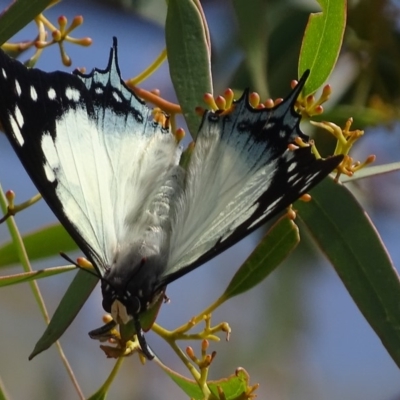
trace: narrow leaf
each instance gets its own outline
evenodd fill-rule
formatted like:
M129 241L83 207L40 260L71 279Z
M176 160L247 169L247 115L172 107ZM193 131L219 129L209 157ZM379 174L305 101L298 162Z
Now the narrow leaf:
M0 287L3 287L31 281L33 280L40 279L48 277L73 270L77 270L75 266L66 266L64 267L57 267L34 271L17 274L8 276L0 277Z
M209 47L209 37L207 25L200 7L200 3L192 0L169 0L168 7L165 30L168 60L171 77L181 108L191 134L194 138L197 133L200 121L200 117L195 112L195 108L199 106L203 103L203 97L205 93L212 93L212 85L210 61L211 50Z
M222 297L226 300L250 289L259 283L269 275L294 249L297 245L299 241L299 236L298 229L294 222L285 216L276 222L264 237L260 243L236 273L229 284Z
M90 396L87 400L103 400L107 398L107 394L109 393L103 391L99 391Z
M0 400L7 400L11 399L11 398L7 392L3 383L0 377Z
M242 368L238 368L235 373L223 379L207 382L207 385L213 396L210 398L217 399L221 398L219 394L218 388L222 389L224 396L223 398L227 400L243 400L251 397L244 397L244 394L249 392L249 374ZM196 381L187 378L170 369L162 363L159 359L155 358L155 361L167 374L191 399L200 400L204 399L204 396Z
M58 223L40 229L36 231L26 234L22 237L28 256L29 260L32 261L56 255L60 253L60 251L67 252L77 249L77 246L70 236L63 227ZM9 242L0 247L0 267L8 266L12 264L19 263L19 259L15 244L13 242Z
M8 40L24 27L28 24L51 4L55 2L54 0L19 0L12 3L2 14L0 20L0 44L2 44Z
M269 21L268 15L273 8L270 3L263 0L252 0L251 7L249 3L241 0L232 0L232 6L234 7L239 33L240 42L245 54L245 63L249 72L249 77L252 79L251 86L255 88L262 98L267 98L269 94L267 82L268 49L267 45L271 28Z
M393 163L385 164L363 168L357 172L354 176L350 177L344 175L340 177L340 181L343 183L351 182L357 180L380 175L400 170L400 162L395 162Z
M328 78L336 63L341 48L346 22L347 11L346 10L346 0L317 0L322 9L322 12L316 13L310 15L303 39L300 55L298 70L300 78L306 70L310 69L311 73L305 85L303 92L306 95L313 93L320 87L321 87Z
M179 374L165 365L156 357L154 360L166 373L185 393L190 398L196 400L203 400L204 396L200 388L196 382L185 377Z
M370 219L350 192L342 184L336 184L330 179L326 179L310 192L313 199L308 205L301 202L295 204L301 218L306 224L318 244L331 262L353 299L366 319L382 341L387 350L395 362L400 368L400 315L399 311L400 297L400 278L392 263L387 251Z
M44 333L37 343L32 353L28 358L31 359L43 351L49 348L52 344L58 340L72 322L77 314L80 310L94 288L98 282L98 278L80 269L72 282L60 303Z

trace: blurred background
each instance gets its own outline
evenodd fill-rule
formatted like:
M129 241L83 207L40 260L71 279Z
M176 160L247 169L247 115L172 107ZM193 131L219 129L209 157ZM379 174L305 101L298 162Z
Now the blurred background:
M217 379L231 375L239 365L249 371L251 384L260 383L258 398L273 400L400 400L400 378L398 369L373 331L358 310L333 269L308 238L304 227L300 226L302 242L288 260L264 282L253 290L229 301L213 314L214 323L228 321L232 329L231 341L211 344L210 351L217 350L217 356L210 371L210 378ZM349 18L341 57L329 81L334 91L334 98L324 118L340 124L351 115L355 118L354 128L365 129L366 136L356 144L353 155L363 160L368 154L377 154L377 163L400 161L399 89L400 79L400 2L395 0L349 0ZM290 80L297 77L297 62L303 33L310 12L319 12L318 4L311 0L255 0L248 2L225 0L202 1L211 34L215 93L219 94L228 86L237 89L249 87L265 96L282 97L288 94ZM65 44L73 63L71 69L62 66L57 46L46 50L36 66L49 71L60 69L71 71L77 67L106 68L113 35L118 38L120 67L124 79L138 75L165 47L163 26L166 12L165 2L158 0L64 1L44 13L55 24L58 16L64 15L71 19L76 15L83 15L86 23L72 34L76 37L91 36L94 44L88 48ZM73 399L77 396L54 347L28 362L28 356L46 327L28 285L24 284L0 289L0 377L12 399ZM205 308L221 294L237 269L254 248L264 231L259 230L222 255L170 285L167 292L172 302L162 307L157 323L169 329L177 327ZM116 361L107 359L87 332L102 325L101 292L98 287L60 341L86 397L95 392L106 379ZM390 174L354 183L352 188L374 222L395 264L400 266L400 174ZM127 359L112 386L109 399L186 399L184 393L152 362L141 365L136 355ZM4 190L14 189L19 203L34 195L36 191L4 136L0 134L0 182ZM43 201L15 217L21 232L30 232L56 220ZM73 277L74 272L38 282L49 311L53 313ZM146 338L158 356L169 366L187 376L187 372L166 344L150 331ZM165 99L175 100L166 64L140 86L149 89L158 88ZM36 269L66 264L61 257L33 264ZM32 23L12 41L30 39L37 34ZM0 242L9 241L6 225L0 227ZM18 265L1 271L2 275L21 271ZM330 146L325 137L318 137L319 147ZM200 352L200 343L191 342L196 351ZM308 123L303 129L308 134L313 133ZM0 0L2 10L9 3Z

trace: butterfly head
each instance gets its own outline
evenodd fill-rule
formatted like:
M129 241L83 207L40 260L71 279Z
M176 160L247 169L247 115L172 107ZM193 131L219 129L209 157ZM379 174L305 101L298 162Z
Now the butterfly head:
M163 294L165 288L160 288L160 276L163 269L163 260L159 255L151 252L142 247L139 249L136 245L125 248L126 250L119 251L112 266L106 272L102 279L103 307L105 311L110 313L116 322L125 324L129 321L150 308Z

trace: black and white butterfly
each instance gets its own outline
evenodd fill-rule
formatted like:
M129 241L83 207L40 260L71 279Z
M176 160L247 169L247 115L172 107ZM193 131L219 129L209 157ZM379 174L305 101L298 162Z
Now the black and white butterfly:
M162 296L167 285L230 247L288 206L330 173L342 161L340 156L317 160L308 146L289 151L288 146L298 136L307 143L308 139L299 129L300 116L294 111L294 104L308 76L303 76L299 83L282 103L272 109L254 109L249 105L247 93L235 103L232 111L220 114L208 111L204 114L189 163L185 169L180 166L181 149L174 135L154 120L152 112L122 81L117 60L117 44L115 39L106 70L95 69L89 74L56 72L48 73L35 69L29 69L0 51L0 123L22 163L45 200L87 257L93 264L101 280L104 309L112 315L115 321L125 323L134 319L141 346L148 357L152 356L140 328L139 316Z

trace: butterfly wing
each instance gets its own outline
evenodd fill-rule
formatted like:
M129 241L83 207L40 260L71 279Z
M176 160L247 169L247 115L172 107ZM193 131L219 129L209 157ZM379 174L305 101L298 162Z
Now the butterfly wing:
M61 72L47 73L34 69L29 69L0 51L0 120L4 130L24 166L47 203L81 248L102 274L111 263L120 242L135 234L135 229L141 229L143 211L167 173L178 162L180 153L175 138L168 131L154 121L151 110L129 90L121 79L117 62L115 38L106 70L95 69L88 75L77 73L73 75Z
M164 282L170 282L207 261L234 244L288 206L330 173L342 161L340 156L317 160L308 146L289 151L288 146L298 136L308 143L308 137L301 132L299 126L301 116L294 111L294 104L308 76L304 76L288 98L273 109L254 109L249 105L246 94L236 103L233 111L220 115L209 113L205 115L188 168L184 192L177 203L177 209L171 239L169 262L164 274Z

